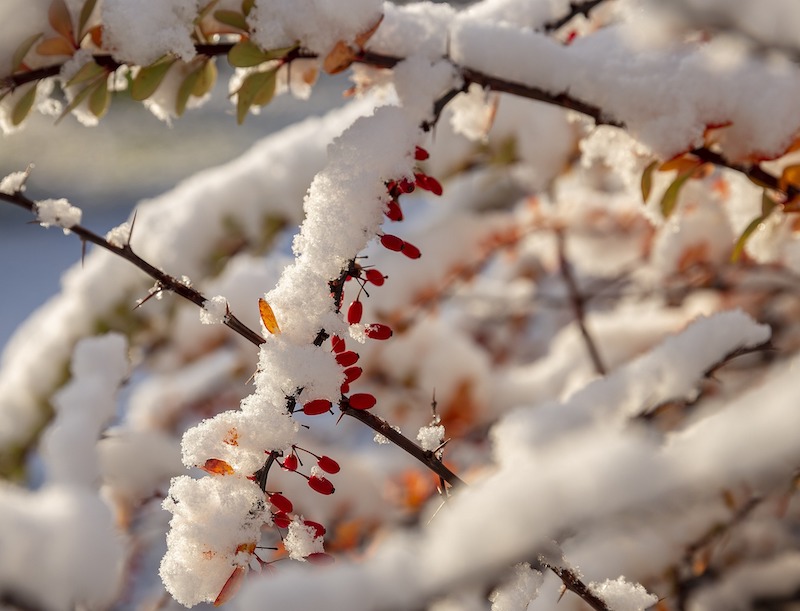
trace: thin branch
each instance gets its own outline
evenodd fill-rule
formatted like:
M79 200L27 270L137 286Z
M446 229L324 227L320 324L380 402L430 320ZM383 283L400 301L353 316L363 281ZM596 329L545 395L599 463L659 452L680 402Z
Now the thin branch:
M542 26L542 30L546 32L553 32L558 30L569 22L578 15L582 15L588 18L591 11L597 6L606 0L585 0L581 2L570 2L570 11L565 15L560 18L547 22Z
M611 611L607 604L588 587L574 570L570 568L560 566L546 562L541 563L559 577L566 589L573 592L596 611Z
M587 327L585 317L585 299L581 293L566 254L564 230L555 229L560 269L568 291L574 315L595 370L601 376L606 375L607 371L595 342Z

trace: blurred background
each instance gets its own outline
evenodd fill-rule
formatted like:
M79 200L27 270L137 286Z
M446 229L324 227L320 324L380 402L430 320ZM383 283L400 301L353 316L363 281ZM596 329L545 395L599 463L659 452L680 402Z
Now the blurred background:
M309 100L299 100L287 95L278 96L259 116L249 115L242 126L236 124L233 105L226 96L230 69L219 61L220 75L211 99L200 109L191 109L169 126L123 94L116 94L109 111L97 127L84 127L71 114L55 125L55 118L36 114L30 117L19 132L0 138L0 177L34 164L26 194L34 199L63 197L84 210L82 225L102 235L128 218L138 201L162 193L192 174L235 158L260 139L307 116L319 115L343 103L342 92L350 86L344 74L333 77L322 74ZM0 202L0 353L15 330L30 313L59 290L61 274L81 258L81 243L73 236L65 236L57 228L44 229L33 223L29 212Z

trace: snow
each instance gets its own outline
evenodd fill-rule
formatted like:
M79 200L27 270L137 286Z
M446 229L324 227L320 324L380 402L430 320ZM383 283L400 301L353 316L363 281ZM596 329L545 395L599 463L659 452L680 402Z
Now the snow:
M217 295L208 299L200 311L200 317L201 323L206 325L221 324L225 322L228 311L228 303L226 298L221 295Z
M438 449L444 440L445 431L444 426L438 425L429 425L431 426L421 427L417 435L417 439L422 447L426 451L434 451Z
M25 190L25 183L30 173L26 171L17 171L7 175L0 182L0 193L11 195L21 192Z
M543 581L543 576L540 572L535 570L527 563L521 563L513 566L512 576L490 594L489 599L492 604L491 611L523 611L527 609L530 602L537 597L538 590Z
M70 234L69 229L81 222L82 214L81 209L72 205L64 198L39 200L35 204L35 211L39 222L42 226L47 228L53 225L63 228L65 234Z
M609 608L618 611L643 611L658 602L658 597L647 592L644 587L639 584L627 582L623 576L614 580L608 579L601 583L589 583L590 590L604 601Z
M311 527L304 524L302 518L298 520L294 520L289 524L287 533L284 537L283 541L290 558L303 561L310 555L314 553L319 553L324 551L322 538L316 536L316 531Z

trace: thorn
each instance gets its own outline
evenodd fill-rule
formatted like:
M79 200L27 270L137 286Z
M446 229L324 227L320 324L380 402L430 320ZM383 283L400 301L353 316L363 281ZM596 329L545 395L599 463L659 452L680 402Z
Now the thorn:
M558 599L557 598L557 603L559 603L566 593L567 589L566 585L562 585L560 589L560 593Z
M134 311L143 305L148 301L159 294L163 291L163 286L157 281L154 286L150 290L148 296L142 299L138 300L133 309Z
M132 217L131 222L128 238L126 246L132 251L132 248L130 244L132 238L136 220L137 218L138 209L134 209Z
M341 412L338 419L337 418L336 425L338 426L342 419L344 415L344 412Z
M444 449L446 445L448 445L451 440L451 438L449 438L445 440L433 451L434 455L436 455Z
M86 248L86 241L85 239L81 239L81 266L83 267L85 262Z

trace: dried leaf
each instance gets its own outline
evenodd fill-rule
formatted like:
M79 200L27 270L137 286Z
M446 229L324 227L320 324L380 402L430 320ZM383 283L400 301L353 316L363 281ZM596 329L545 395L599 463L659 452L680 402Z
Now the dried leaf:
M86 0L81 10L79 17L78 31L79 33L79 39L82 39L85 33L84 29L89 20L96 5L97 0Z
M679 175L667 189L662 197L660 204L660 209L664 218L668 218L674 210L677 204L681 189L688 179L692 176L694 169Z
M149 66L142 68L133 80L131 88L131 97L135 100L142 101L150 97L157 89L163 80L170 68L177 60L173 58L159 60Z
M323 62L323 69L329 74L335 74L343 71L351 65L357 56L357 52L353 49L344 41L338 41L334 47L326 57Z
M64 0L52 0L48 12L48 19L51 26L56 32L66 40L74 43L74 39L72 23L70 13Z
M236 566L231 574L223 586L214 602L214 606L221 606L231 599L239 590L243 582L247 572L244 566Z
M98 48L102 48L102 39L103 29L102 25L98 24L89 29L88 33L94 45L98 47Z
M65 39L60 37L46 39L37 45L36 50L40 55L51 56L64 55L71 56L75 51L74 47Z
M280 329L271 306L262 298L259 298L259 310L262 322L269 332L276 335L281 333Z
M82 66L65 85L65 87L71 87L97 78L102 74L106 72L104 68L103 68L93 61L90 61Z
M236 11L228 10L216 10L213 15L215 19L221 23L242 31L247 32L249 29L244 15Z
M34 83L30 89L17 101L12 110L11 115L11 119L12 125L16 126L22 123L31 111L36 97L36 90L38 83Z
M234 473L233 468L225 461L218 459L211 458L206 461L204 465L199 468L211 474L218 475L230 475Z
M12 73L17 71L24 61L24 58L33 46L43 35L43 33L39 33L26 38L16 49L12 57L11 69Z
M111 97L107 84L109 79L103 78L93 88L89 98L89 110L98 118L102 118L106 113L110 105Z
M643 201L645 204L649 198L652 188L652 174L658 165L658 161L652 161L644 170L641 179L641 189Z
M659 172L664 172L676 170L681 174L685 173L697 168L705 162L693 155L688 154L684 154L662 163L658 168Z

